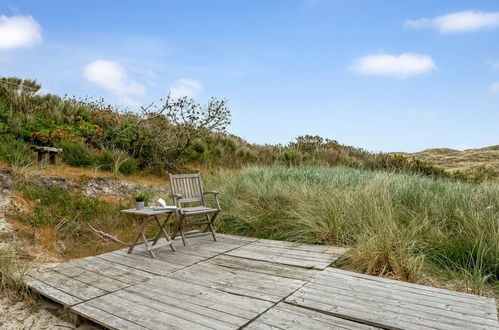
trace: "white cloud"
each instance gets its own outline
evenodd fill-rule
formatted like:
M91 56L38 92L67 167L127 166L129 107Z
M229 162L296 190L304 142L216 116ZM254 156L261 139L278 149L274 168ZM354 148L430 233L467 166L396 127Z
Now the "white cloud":
M197 95L203 88L202 84L194 80L190 79L180 79L175 82L174 86L170 90L170 96L173 98L178 98L186 96L193 97Z
M499 82L495 82L491 84L490 87L490 91L494 93L499 93Z
M486 60L486 63L494 70L499 70L499 61L493 60Z
M427 111L423 113L422 116L424 119L431 120L436 118L436 113L435 113L432 111Z
M0 18L0 50L5 50L17 48L34 46L42 41L41 26L30 16L15 16L9 17L2 15Z
M380 54L375 54L369 55L356 59L350 69L357 73L367 75L376 75L389 76L403 78L429 72L437 68L433 60L430 56L421 54L405 53L400 55Z
M489 12L491 13L469 10L444 15L433 18L424 18L413 20L406 20L405 26L411 28L432 28L438 30L441 34L446 34L464 32L469 32L487 28L491 28L499 26L499 12Z
M102 60L95 60L84 67L82 72L85 79L114 94L120 97L123 103L129 105L136 105L140 103L132 97L140 96L145 93L145 86L129 78L126 68L119 63L114 61Z
M437 114L435 112L431 111L420 112L416 110L412 109L409 112L411 116L421 118L427 120L432 120L436 118L437 116Z

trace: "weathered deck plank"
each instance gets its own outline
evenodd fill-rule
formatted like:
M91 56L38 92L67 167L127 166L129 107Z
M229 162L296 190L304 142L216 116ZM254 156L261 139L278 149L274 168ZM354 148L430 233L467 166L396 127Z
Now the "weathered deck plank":
M98 309L135 324L140 324L151 329L171 328L206 329L236 329L247 323L270 307L273 303L236 295L225 293L215 289L181 281L170 277L161 277L146 282L75 306L74 310L79 313L84 314L84 309L92 308ZM104 319L94 318L95 322L106 325L105 314ZM133 307L133 311L129 311Z
M74 265L89 271L115 279L131 285L137 284L157 276L153 274L125 266L95 257L88 257L86 258L73 260L67 263L69 265Z
M408 291L395 285L390 286L386 285L375 285L363 279L352 278L342 274L337 277L326 282L320 282L316 280L308 284L307 288L318 290L325 293L336 294L346 293L351 297L362 297L364 292L368 292L381 298L387 298L388 304L392 302L390 299L395 295L399 295L403 294L404 297L412 302L411 308L415 310L427 310L432 313L440 314L442 310L449 314L456 313L456 317L462 314L466 314L468 318L473 319L489 318L495 315L494 311L493 304L489 304L483 305L481 300L478 305L475 301L471 302L465 299L450 299L446 296L442 298L442 294L430 295L423 290L414 292L416 290ZM404 306L405 302L397 302ZM341 281L336 280L340 277Z
M80 281L59 273L53 270L50 270L45 272L34 272L30 274L31 277L69 295L73 296L84 301L90 299L100 296L107 293L107 291L101 289Z
M153 259L148 256L144 256L135 254L127 254L123 250L118 250L113 252L107 253L97 256L98 258L119 264L130 268L134 268L143 271L148 272L155 275L161 276L169 274L184 267L183 265L176 264L163 261L164 260Z
M293 242L272 240L264 239L258 239L255 243L255 245L258 245L274 247L278 247L290 249L297 251L305 251L321 253L343 255L348 251L348 248L326 245L317 245L297 243Z
M443 329L498 329L497 314L493 299L428 287L329 268L327 266L348 250L343 248L257 239L219 234L215 243L209 235L189 239L185 248L175 239L176 253L167 247L157 249L157 259L152 259L142 245L137 246L132 254L127 254L125 249L63 263L43 272L33 272L27 282L30 287L44 295L69 307L73 311L106 327L113 329L235 329L246 327L252 329L367 329L373 326L389 328L420 329L438 328Z
M320 273L309 283L287 298L287 302L324 312L329 314L364 322L375 326L411 329L433 328L444 329L456 329L460 328L473 329L497 329L498 323L494 305L487 299L482 300L478 297L472 296L470 300L466 300L468 295L463 295L465 303L456 299L448 299L456 295L448 294L446 290L433 290L433 296L428 295L432 288L390 280L378 281L378 278L364 275L358 277L353 273L330 268ZM466 305L472 301L476 305Z
M335 255L332 255L328 258L321 258L321 259L296 256L270 247L260 247L250 244L228 252L225 254L232 256L256 260L272 262L287 265L299 267L319 269L321 270L327 267L339 257Z
M249 329L253 330L260 329L290 329L295 330L308 329L312 330L335 329L350 329L354 330L373 329L378 329L367 325L343 319L329 315L291 305L284 303L279 303L274 307L250 324L244 329Z
M72 308L72 311L92 321L111 329L135 330L139 330L148 329L139 324L128 321L125 319L108 312L104 311L103 309L92 306L88 304L80 304Z
M50 285L46 283L40 281L30 276L26 277L26 284L32 289L44 296L53 300L66 306L71 306L82 302L83 300L65 292L60 290L56 287Z
M62 264L57 267L53 269L53 271L61 274L84 283L105 291L107 292L111 292L130 286L125 282L111 278L82 268L74 265Z
M198 284L207 287L215 288L222 291L274 302L281 300L307 282L301 280L293 279L267 274L233 268L229 268L208 263L204 263L195 265L182 270L171 275L171 277L193 284Z
M240 258L228 255L220 255L206 261L208 263L225 267L238 269L282 277L306 281L310 280L312 276L319 272L319 270L291 266L269 262L243 258Z

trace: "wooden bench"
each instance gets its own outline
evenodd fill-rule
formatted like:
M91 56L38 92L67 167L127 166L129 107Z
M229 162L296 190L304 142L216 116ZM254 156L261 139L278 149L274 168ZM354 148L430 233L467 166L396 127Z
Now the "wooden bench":
M52 147L32 146L31 149L38 153L38 161L40 166L44 166L48 163L55 165L56 163L57 155L61 153L62 153L62 149Z

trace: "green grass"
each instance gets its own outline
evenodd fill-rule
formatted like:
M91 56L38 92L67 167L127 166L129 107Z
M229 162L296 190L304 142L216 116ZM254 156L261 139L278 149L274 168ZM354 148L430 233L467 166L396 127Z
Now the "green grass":
M475 292L479 292L486 283L496 284L499 277L499 186L472 184L445 179L435 179L418 175L371 171L339 167L334 168L304 167L295 168L283 167L268 168L252 167L239 171L221 171L207 178L207 187L221 192L224 210L218 224L220 232L310 243L333 244L352 247L346 258L345 265L356 270L375 275L390 275L410 281L418 281L423 271L431 270L444 272L449 271L467 279Z
M5 136L0 139L0 158L3 158L9 165L21 167L29 166L32 162L32 157L33 153L30 148L28 144L21 140L9 136Z
M69 165L76 166L92 166L95 161L95 157L90 150L84 143L80 142L62 141L56 144L56 147L63 149L62 156L62 160Z
M21 299L29 303L33 303L33 295L28 289L24 281L25 276L26 276L30 266L30 261L26 254L16 248L15 244L0 244L0 294L10 298Z

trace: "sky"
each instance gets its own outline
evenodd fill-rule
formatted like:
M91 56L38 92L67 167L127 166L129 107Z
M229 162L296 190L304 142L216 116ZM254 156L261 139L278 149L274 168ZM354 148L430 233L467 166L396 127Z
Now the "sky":
M204 104L211 96L228 99L233 121L228 130L252 143L288 143L298 136L308 134L320 136L372 151L418 151L429 148L443 147L459 149L476 148L499 144L499 1L369 0L259 0L245 1L223 0L134 1L126 0L24 1L0 0L0 75L34 79L43 85L42 92L63 95L102 97L111 104L137 111L141 105L158 102L169 93L174 97L189 96Z

